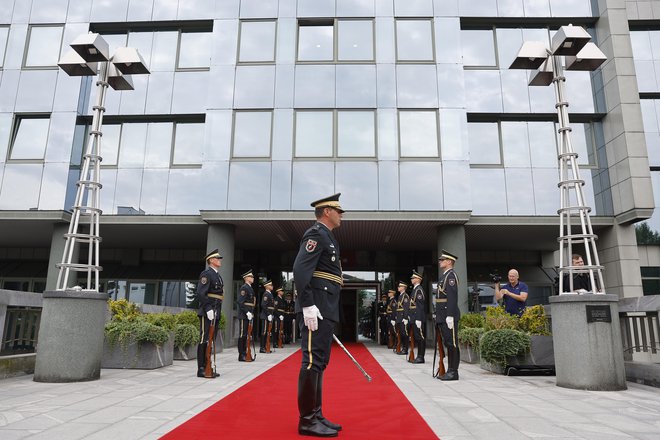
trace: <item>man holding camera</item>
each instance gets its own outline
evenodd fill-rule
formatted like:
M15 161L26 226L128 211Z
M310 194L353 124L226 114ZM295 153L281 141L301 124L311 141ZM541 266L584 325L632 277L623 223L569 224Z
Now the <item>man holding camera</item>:
M510 314L520 316L522 315L526 307L526 302L529 290L527 285L523 282L519 282L519 274L517 270L511 269L508 273L508 283L501 287L498 279L495 283L495 297L498 301L503 298L504 300L505 311Z

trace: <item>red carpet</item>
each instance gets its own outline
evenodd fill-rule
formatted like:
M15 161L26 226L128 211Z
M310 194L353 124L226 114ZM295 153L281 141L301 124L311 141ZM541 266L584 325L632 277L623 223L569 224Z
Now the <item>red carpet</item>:
M337 438L348 439L434 439L438 438L379 364L362 344L347 344L347 348L372 378L371 383L367 381L361 373L339 346L334 343L330 363L324 375L323 414L329 419L344 426ZM277 365L254 379L167 434L161 439L174 440L183 440L221 438L267 438L271 439L314 438L298 436L297 431L298 412L297 405L297 382L301 359L299 350Z

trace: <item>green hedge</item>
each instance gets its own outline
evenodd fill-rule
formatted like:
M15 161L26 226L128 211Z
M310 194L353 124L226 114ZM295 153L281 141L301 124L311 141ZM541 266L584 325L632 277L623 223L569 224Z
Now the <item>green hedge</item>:
M105 334L108 341L111 345L121 344L126 346L130 341L141 342L150 342L156 345L162 345L169 339L169 331L163 328L140 319L130 321L109 321L105 326Z
M466 344L472 347L475 351L479 352L479 343L480 337L485 333L485 329L480 327L476 328L467 327L465 328L460 328L458 332L458 338L459 342Z
M190 345L197 345L199 342L199 332L198 325L186 324L177 324L175 330L175 338L174 343L175 347L183 348Z
M523 354L530 349L531 343L530 336L522 332L511 329L496 329L494 330L486 331L480 339L479 348L481 358L488 362L504 366L509 356L515 356Z
M468 313L461 316L459 322L459 329L466 328L479 328L484 327L485 321L484 316L479 313Z

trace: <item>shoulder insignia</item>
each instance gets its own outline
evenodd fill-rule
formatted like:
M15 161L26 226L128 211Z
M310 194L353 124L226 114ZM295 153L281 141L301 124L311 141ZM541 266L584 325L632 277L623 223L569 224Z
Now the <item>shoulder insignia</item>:
M407 303L408 302L408 298L404 298L404 303Z
M448 281L449 285L454 286L455 284L456 283L454 278L450 278Z
M316 240L308 239L308 240L305 246L306 251L309 253L313 252L315 250L318 243Z
M417 298L419 299L423 299L423 296L421 292L419 294L418 292Z
M201 284L203 284L203 285L207 284L208 280L206 276L202 276L200 280Z
M266 294L265 296L264 294L263 301L267 301L268 300L268 296Z
M245 296L246 294L247 293L243 290L241 290L240 293L241 296Z

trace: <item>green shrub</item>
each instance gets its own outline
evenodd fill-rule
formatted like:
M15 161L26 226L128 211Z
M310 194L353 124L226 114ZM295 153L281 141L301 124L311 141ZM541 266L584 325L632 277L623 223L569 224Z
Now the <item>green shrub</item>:
M189 324L199 328L199 318L196 311L192 310L187 310L175 315L174 314L177 325L185 324Z
M479 313L468 313L460 316L458 329L470 328L480 328L484 326L485 320L484 316Z
M507 314L503 307L490 307L486 310L486 314L484 327L486 331L500 329L504 329L519 330L518 316Z
M485 333L485 329L481 327L472 328L470 327L462 328L461 329L459 325L458 338L459 342L466 344L472 347L475 351L479 352L479 343L480 337Z
M176 320L174 315L170 313L151 313L147 314L143 314L143 318L145 321L157 326L163 328L169 332L174 331L176 324Z
M130 302L125 299L113 300L108 300L108 304L111 314L111 319L114 321L132 321L138 319L141 312L136 304Z
M519 321L520 330L532 335L550 335L549 323L545 312L545 308L541 305L537 305L526 308Z
M183 348L190 345L197 345L199 342L199 332L198 325L186 324L177 324L175 328L175 338L174 343L175 347Z
M110 321L105 324L105 335L110 345L114 345L118 344L125 346L132 341L139 342L150 342L156 345L162 345L169 339L169 332L163 328L140 319L131 321Z
M520 331L509 329L497 329L486 331L480 339L479 348L481 358L488 362L499 365L505 366L507 361L507 357L519 355L529 351L531 343L530 336Z

